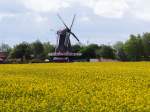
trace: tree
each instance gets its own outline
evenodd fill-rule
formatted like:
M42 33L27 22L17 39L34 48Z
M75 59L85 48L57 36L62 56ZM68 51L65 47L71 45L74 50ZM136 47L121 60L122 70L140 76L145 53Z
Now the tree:
M115 57L114 49L110 46L102 45L100 51L99 50L99 55L103 58L110 59L114 59Z
M8 54L11 50L11 47L7 44L2 43L0 46L0 51L3 52L8 52Z
M32 51L35 59L41 59L39 60L44 59L45 55L44 57L44 47L42 43L38 40L34 42L31 44Z
M80 51L81 47L80 45L76 44L72 46L72 52L76 53Z
M140 35L136 36L135 35L131 35L129 40L125 42L124 49L125 53L126 53L129 60L134 61L138 61L142 60L143 56L143 47L142 40Z
M150 60L150 33L144 33L142 37L143 37L142 40L143 45L144 49L144 55L146 60Z
M82 54L82 58L88 58L86 59L95 58L97 57L96 54L97 49L99 49L99 46L96 44L91 44L87 46L83 46L80 51Z
M20 44L15 46L11 54L11 57L14 58L20 58L22 62L31 58L31 48L29 44L25 42L24 42Z
M51 42L45 42L44 44L43 42L44 52L45 58L49 58L48 55L48 53L51 53L55 51L55 49L53 45L51 44L49 43Z
M120 42L120 41L116 43L113 47L116 51L116 58L121 61L127 61L127 57L124 50L124 46L123 42Z

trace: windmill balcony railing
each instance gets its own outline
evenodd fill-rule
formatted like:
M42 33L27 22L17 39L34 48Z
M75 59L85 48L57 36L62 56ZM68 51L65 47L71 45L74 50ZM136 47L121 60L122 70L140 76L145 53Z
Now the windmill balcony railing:
M50 53L47 55L52 56L81 56L83 54L81 53L71 53L65 52L67 53Z

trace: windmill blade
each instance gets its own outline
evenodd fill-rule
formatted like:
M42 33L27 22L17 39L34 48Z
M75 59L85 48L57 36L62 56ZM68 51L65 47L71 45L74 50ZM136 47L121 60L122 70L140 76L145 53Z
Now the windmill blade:
M76 39L79 43L80 42L76 35L74 33L70 32Z
M68 27L63 20L59 14L57 14L58 17L65 26L68 30L69 28Z
M70 27L70 31L72 29L76 16L77 15L74 15L71 26Z

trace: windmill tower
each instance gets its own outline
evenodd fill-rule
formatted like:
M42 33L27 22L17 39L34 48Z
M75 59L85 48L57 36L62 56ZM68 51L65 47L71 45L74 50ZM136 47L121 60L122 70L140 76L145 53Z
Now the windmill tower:
M58 15L58 17L65 27L63 30L58 30L57 33L57 41L55 51L55 53L49 53L49 56L54 58L53 59L55 62L55 60L59 62L59 60L65 61L65 60L69 61L67 60L70 59L72 57L80 56L83 54L79 53L73 53L71 49L72 48L71 46L71 42L70 38L71 36L75 38L78 42L80 45L80 42L77 36L72 32L72 28L74 24L75 18L76 16L74 15L72 22L70 26L71 27L68 27L60 15Z

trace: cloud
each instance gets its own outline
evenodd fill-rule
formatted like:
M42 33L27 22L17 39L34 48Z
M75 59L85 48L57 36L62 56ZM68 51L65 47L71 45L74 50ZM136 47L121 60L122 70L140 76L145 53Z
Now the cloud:
M150 2L149 0L135 0L137 1L133 0L129 1L129 0L128 1L130 8L130 10L129 10L132 16L134 17L134 16L139 19L146 21L150 21L150 12L149 14L150 10L150 6L149 8Z
M150 6L149 8L150 1L148 0L21 0L24 6L29 10L35 12L43 13L44 12L57 12L64 9L68 8L69 11L69 8L74 7L78 8L79 6L82 7L86 7L90 9L95 15L106 18L122 18L126 16L130 16L134 18L137 18L143 20L150 21L150 16L149 11L150 13Z
M22 0L26 8L28 8L30 10L37 12L44 12L57 11L62 8L66 8L69 7L69 2L68 2L65 0Z
M126 0L90 0L87 2L85 2L88 7L92 9L95 14L102 17L111 18L121 18L127 10L128 8L128 6L126 2L124 1Z
M43 22L47 22L48 20L49 19L45 16L43 16L36 14L38 15L34 15L34 18L35 22L39 23L38 24Z
M77 4L80 4L81 6L85 6L91 9L95 15L106 18L117 18L115 19L120 18L127 17L135 19L139 19L145 21L150 21L150 5L149 7L150 3L150 0L76 0Z
M149 11L150 13L150 6L149 8L150 1L148 0L10 0L6 0L4 1L0 1L0 13L23 13L29 12L38 13L43 13L56 12L61 11L67 8L68 8L69 11L72 7L77 8L81 7L81 12L85 11L84 8L86 7L90 9L95 15L106 18L116 18L131 17L137 19L145 20L146 21L150 21L150 16Z

